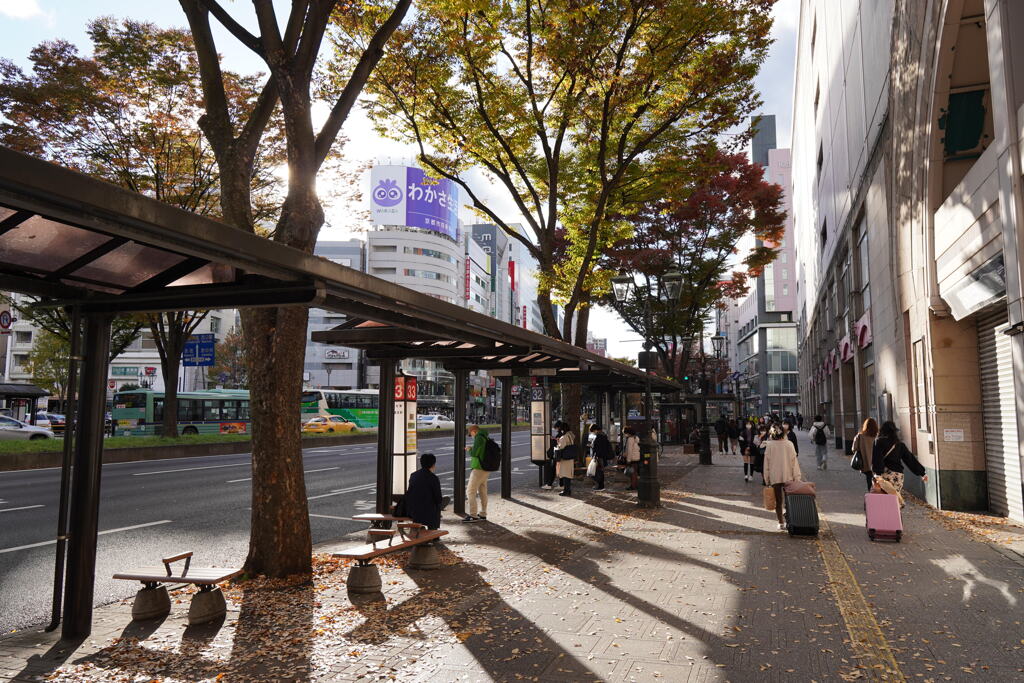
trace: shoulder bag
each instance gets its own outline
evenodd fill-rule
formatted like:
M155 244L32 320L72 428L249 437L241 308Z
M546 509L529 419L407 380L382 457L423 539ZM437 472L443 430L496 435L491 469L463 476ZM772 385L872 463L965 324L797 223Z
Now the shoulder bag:
M857 471L862 471L863 467L863 457L860 451L860 441L859 436L854 439L854 452L850 462L850 467Z

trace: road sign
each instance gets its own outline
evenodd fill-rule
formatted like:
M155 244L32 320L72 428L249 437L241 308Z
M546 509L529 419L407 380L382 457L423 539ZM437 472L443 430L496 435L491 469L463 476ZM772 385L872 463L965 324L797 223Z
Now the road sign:
M8 310L0 311L0 333L5 335L10 334L10 329L15 319Z
M214 365L215 359L215 334L204 334L192 335L185 344L182 354L182 362L183 366L210 366Z

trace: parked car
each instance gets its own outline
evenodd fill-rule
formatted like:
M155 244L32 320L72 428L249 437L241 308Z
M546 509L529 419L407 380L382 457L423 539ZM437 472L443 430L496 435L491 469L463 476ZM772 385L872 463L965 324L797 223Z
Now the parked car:
M0 416L0 440L36 440L41 439L54 438L54 434L51 430L44 428L30 425L10 417Z
M455 427L455 422L446 416L435 414L417 415L417 430L453 430Z
M65 416L60 414L40 411L36 415L36 426L51 430L56 434L63 434L65 426Z
M339 416L331 415L325 416L318 416L307 421L302 428L302 433L341 433L358 432L357 425Z

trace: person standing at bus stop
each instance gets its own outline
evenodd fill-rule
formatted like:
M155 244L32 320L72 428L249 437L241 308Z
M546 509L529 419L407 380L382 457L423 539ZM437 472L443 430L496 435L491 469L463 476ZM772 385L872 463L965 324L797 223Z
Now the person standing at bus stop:
M467 497L469 505L469 513L461 521L466 522L475 522L486 519L488 495L487 489L489 473L483 467L483 459L489 432L475 424L469 426L468 433L473 439L473 443L468 448L470 456L470 466L471 470L467 490ZM478 512L478 497L479 499L479 515Z

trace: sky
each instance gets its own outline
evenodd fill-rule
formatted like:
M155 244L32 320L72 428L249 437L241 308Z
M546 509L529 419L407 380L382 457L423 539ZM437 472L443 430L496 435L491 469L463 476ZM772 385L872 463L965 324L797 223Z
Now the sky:
M163 26L184 27L186 23L180 5L174 0L0 0L0 57L12 60L25 70L29 67L28 54L35 45L46 40L64 39L78 45L83 52L88 52L87 22L100 16L141 19ZM799 16L799 0L778 0L773 11L775 18L773 33L775 41L756 81L763 98L761 113L776 115L778 147L788 147L790 136L795 45ZM412 162L415 151L412 147L378 136L362 111L357 111L346 123L343 134L348 140L342 152L348 167L357 167L372 162ZM327 224L321 232L321 239L346 239L361 228L363 210L343 198L368 188L368 179L364 181L365 188L339 187L332 184L332 178L320 178L320 191L325 196L338 195L326 209ZM612 312L598 308L591 316L590 326L599 336L607 335L610 355L634 357L641 348L640 339ZM260 60L226 33L215 28L215 37L227 69L248 73L265 70ZM514 206L504 193L481 188L491 205L502 215L516 216ZM240 22L255 30L255 23L249 3L229 0L225 5ZM280 17L287 16L288 1L274 0ZM460 216L467 222L479 222L474 214L464 208ZM326 114L325 107L316 112L323 118Z

